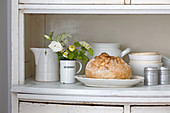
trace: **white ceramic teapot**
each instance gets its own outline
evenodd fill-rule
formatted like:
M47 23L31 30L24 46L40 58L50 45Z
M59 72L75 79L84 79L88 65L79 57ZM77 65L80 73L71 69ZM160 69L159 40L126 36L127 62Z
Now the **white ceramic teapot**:
M94 53L93 57L97 56L104 52L108 53L110 56L121 57L122 58L132 50L129 48L128 48L121 52L120 48L119 50L120 44L118 43L91 43L91 45L93 49Z
M35 80L38 81L58 81L59 79L59 72L58 61L58 57L56 53L52 52L52 50L48 48L30 48L30 49L33 53L35 57L35 63L36 67ZM46 55L45 53L46 50Z

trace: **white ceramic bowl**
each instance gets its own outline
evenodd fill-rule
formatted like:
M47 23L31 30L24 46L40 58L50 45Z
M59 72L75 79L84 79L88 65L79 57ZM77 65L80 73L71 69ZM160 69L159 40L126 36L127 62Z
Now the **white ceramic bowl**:
M163 62L160 60L155 61L151 61L139 60L141 61L134 60L130 60L129 64L130 63L134 63L141 64L158 64Z
M129 58L130 60L134 60L141 61L139 60L146 61L157 61L161 60L161 55L135 55L129 54Z
M144 68L147 67L161 67L162 65L162 63L156 63L158 64L155 63L151 64L153 63L148 64L142 63L130 63L128 64L132 67L132 71L133 75L139 75L144 76Z
M142 52L138 53L130 53L133 55L159 55L159 53L157 52Z

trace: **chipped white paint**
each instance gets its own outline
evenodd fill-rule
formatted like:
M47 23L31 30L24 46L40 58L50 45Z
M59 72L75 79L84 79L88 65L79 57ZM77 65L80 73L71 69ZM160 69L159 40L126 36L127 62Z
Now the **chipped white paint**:
M133 107L130 109L130 105L137 105L145 104L149 105L158 104L163 104L162 109L158 106L149 108L151 110L157 110L153 113L160 111L166 113L170 108L164 105L170 103L170 86L156 86L151 88L146 86L138 85L141 87L131 88L117 88L113 89L107 88L96 88L86 87L79 83L70 85L62 85L58 83L38 83L28 79L27 84L24 85L25 80L24 67L24 59L25 61L24 52L24 14L170 14L170 5L124 5L124 0L86 0L42 0L12 0L12 86L12 105L12 113L28 113L32 112L41 113L52 113L60 110L60 113L71 112L78 112L77 110L83 111L84 110L90 113L94 112L103 113L107 112L110 113L112 112L117 113L130 113L131 109L133 113L138 113L143 112L147 113L148 108L146 107L138 106L140 107ZM50 104L37 104L20 102L20 108L18 108L18 104L19 100L27 101L42 102L52 101L65 102L79 102L106 103L110 105L124 105L124 107L119 107L111 106L113 107L96 106L92 107L88 106L84 108L84 106L70 105L71 106L66 105ZM169 4L170 2L169 0L131 0L132 4ZM125 0L125 4L130 4L130 0ZM36 38L40 36L39 32L37 37L34 37L31 39L40 40ZM44 33L44 25L42 25L42 29L41 33ZM44 15L42 15L42 22L44 18ZM39 28L36 26L35 31ZM120 5L114 5L116 4L122 4ZM21 4L17 4L20 2ZM75 4L77 5L70 5ZM34 43L34 41L31 42Z
M60 84L59 82L55 82L45 83L37 82L31 79L27 79L26 83L27 84L18 86L19 85L13 86L12 91L15 92L25 93L38 94L57 95L77 95L96 96L121 96L140 97L160 97L158 96L165 97L170 96L170 85L165 85L151 86L153 87L147 86L142 85L144 84L139 84L138 86L130 88L103 88L87 87L82 84L79 82L78 82L74 84Z
M91 106L85 105L87 106L83 105L70 105L54 104L49 104L37 103L21 102L20 101L19 113L123 113L123 107L113 106Z
M19 7L19 9L23 9L24 14L25 13L34 14L170 14L170 5L50 5L50 8L49 5L36 5L20 4Z
M19 0L20 3L31 4L35 4L33 3L40 4L93 4L91 5L98 4L124 4L124 0Z
M19 46L18 51L19 49L19 84L24 84L25 82L25 64L24 66L25 60L25 54L24 56L25 52L24 35L24 15L21 9L19 12L19 37L18 38Z
M95 103L108 103L112 104L117 103L121 103L121 105L124 105L126 103L131 103L132 106L135 103L141 104L142 103L148 104L149 103L155 104L158 103L156 104L163 103L170 103L170 98L168 97L136 97L120 96L93 96L87 95L89 96L85 95L84 96L80 95L47 95L31 94L18 94L18 98L21 100L26 101L24 100L39 101L37 100L46 101L50 101L67 102L78 102L76 103L80 102Z

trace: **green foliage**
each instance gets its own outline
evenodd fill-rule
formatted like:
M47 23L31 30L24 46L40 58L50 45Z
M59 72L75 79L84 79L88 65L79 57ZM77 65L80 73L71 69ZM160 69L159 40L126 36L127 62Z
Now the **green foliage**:
M44 35L44 37L48 40L52 41L52 39L54 32L50 32L50 33L49 37L48 35Z
M45 55L47 55L47 51L45 49Z
M65 42L65 40L67 37L71 37L71 35L66 33L62 33L54 37L54 41L57 41L61 43L61 42Z
M79 42L75 42L74 44L76 47L80 47L81 46Z
M58 61L62 60L60 59L64 60L66 58L61 54L63 53L57 52L58 57Z
M88 51L89 55L92 56L93 54L93 49L91 47Z
M51 37L47 35L44 35L44 37L48 40L52 41Z
M50 37L52 39L54 32L50 32L49 38Z
M73 60L74 58L74 53L70 52L68 54L68 59Z
M91 45L88 45L85 41L81 41L87 45L85 45L79 42L74 42L74 46L75 46L74 48L72 47L69 45L67 45L68 41L67 38L70 37L71 37L71 35L66 33L62 33L57 35L54 37L53 36L54 32L50 32L50 35L44 35L44 36L47 40L59 42L64 49L63 51L57 52L56 52L58 56L58 60L60 61L61 60L74 60L78 59L83 61L83 63L87 63L85 62L89 61L88 55L87 57L86 54L87 53L92 56L93 54L93 49L89 47L86 47ZM69 49L69 46L71 47ZM47 52L44 53L47 54Z

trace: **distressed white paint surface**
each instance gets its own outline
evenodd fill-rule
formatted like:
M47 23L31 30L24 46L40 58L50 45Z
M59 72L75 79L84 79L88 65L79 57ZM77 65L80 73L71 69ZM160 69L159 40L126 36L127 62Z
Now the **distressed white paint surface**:
M20 4L19 7L19 9L24 9L24 13L43 14L170 14L170 5L50 5L50 8L49 5L36 5Z
M25 59L25 54L24 49L25 51L24 47L25 49L24 39L25 41L24 34L24 15L21 9L19 12L19 38L18 36L19 41L18 39L19 45L19 49L18 47L19 53L19 84L24 84L25 80L25 76L22 75L25 75L25 65L24 67Z
M19 0L19 3L29 3L34 4L32 3L41 4L124 4L124 0Z
M37 103L21 102L20 101L19 110L20 112L18 113L123 113L123 107L109 106L90 106L86 105L88 106L82 105L70 105L54 104L49 104Z
M19 15L18 17L19 13L18 15L18 0L13 0L11 1L12 3L12 8L11 12L12 16L11 19L12 17L11 22L12 22L11 29L11 45L12 57L11 61L12 61L11 65L13 66L11 66L12 70L12 74L11 81L12 79L12 84L18 84L19 79L18 74L19 76L19 67L18 63L19 65L18 57L19 59L18 53L19 55L19 51L18 44L19 46L18 33L18 28L19 24L18 19Z
M66 95L81 95L100 96L129 96L133 97L146 96L154 97L155 96L160 96L164 97L166 96L170 96L170 85L166 85L150 86L144 86L142 83L135 87L129 88L99 88L89 87L85 86L79 82L78 82L74 84L61 84L58 82L46 82L48 83L41 82L37 82L31 79L28 79L25 85L16 85L12 87L12 92L28 93L37 94L47 94Z
M61 102L72 103L76 102L75 103L107 103L107 105L113 104L116 105L121 105L117 103L121 103L123 104L127 103L131 103L131 105L133 105L137 103L150 104L148 103L156 104L169 103L170 105L170 97L138 97L118 96L101 96L95 95L97 96L91 95L93 96L87 95L89 96L85 95L50 95L26 94L18 94L18 98L21 100L26 101L28 100L33 101L43 102L50 101L56 101L60 103Z
M131 0L131 4L160 4L158 5L165 4L170 4L170 0Z
M132 107L131 108L131 113L170 113L170 106L134 106Z

